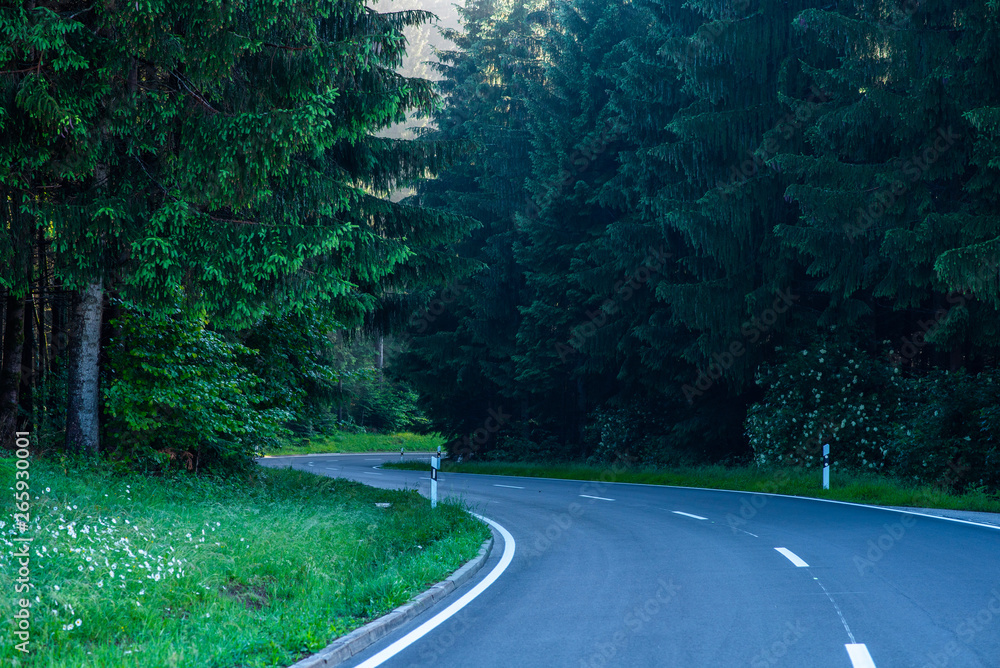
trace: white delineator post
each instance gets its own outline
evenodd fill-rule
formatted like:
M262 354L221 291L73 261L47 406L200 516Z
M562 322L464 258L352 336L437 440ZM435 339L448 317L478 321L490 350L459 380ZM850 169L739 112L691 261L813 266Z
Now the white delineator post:
M440 457L431 457L431 507L436 509L437 503L437 474L440 463Z
M823 444L823 489L829 489L830 461L830 444Z

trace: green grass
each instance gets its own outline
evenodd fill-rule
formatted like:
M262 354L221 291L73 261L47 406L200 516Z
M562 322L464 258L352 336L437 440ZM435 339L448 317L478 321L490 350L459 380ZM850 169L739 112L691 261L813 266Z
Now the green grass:
M335 452L352 453L375 452L398 452L401 446L408 452L421 451L433 451L445 441L438 435L421 435L405 432L390 434L358 434L342 432L334 435L318 437L288 444L279 449L266 451L269 456L328 453Z
M445 462L442 471L452 472L615 482L639 483L776 493L891 506L922 507L1000 513L1000 497L980 491L957 495L929 485L919 485L871 474L831 472L831 490L822 490L820 470L799 468L779 469L765 469L753 467L738 467L708 466L662 470L647 468L617 468L567 464L480 462L456 463ZM382 467L425 471L427 462L386 462Z
M432 512L427 501L412 491L388 491L296 471L261 468L242 478L216 479L186 475L164 479L106 472L94 466L61 468L58 463L41 460L30 463L30 523L23 535L11 525L14 502L9 493L0 524L0 590L0 618L12 621L18 596L14 596L14 537L32 537L30 561L31 655L15 651L10 623L0 656L0 665L55 668L242 667L286 666L327 646L332 640L403 603L474 556L489 530L457 506L445 503ZM0 458L0 479L8 489L14 487L14 463Z

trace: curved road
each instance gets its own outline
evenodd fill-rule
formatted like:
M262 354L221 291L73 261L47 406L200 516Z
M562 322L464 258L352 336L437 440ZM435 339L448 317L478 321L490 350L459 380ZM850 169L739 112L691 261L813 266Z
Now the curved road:
M817 668L1000 668L1000 529L894 511L790 497L684 488L443 473L438 477L441 497L462 498L471 509L501 525L512 534L516 550L509 566L491 586L452 617L383 663L368 660L439 612L491 572L504 552L501 541L474 581L344 665L369 666L598 668L604 666L710 668L731 666ZM414 488L429 496L428 473L377 469L379 463L397 456L364 454L277 457L260 460L266 466L287 466L388 488Z

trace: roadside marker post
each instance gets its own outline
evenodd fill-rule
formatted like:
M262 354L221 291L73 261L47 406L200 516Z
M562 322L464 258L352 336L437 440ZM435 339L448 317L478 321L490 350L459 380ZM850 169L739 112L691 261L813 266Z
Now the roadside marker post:
M440 457L431 457L431 507L436 509L437 503L437 474L440 463Z
M823 489L828 490L830 482L829 476L830 474L830 444L823 444Z

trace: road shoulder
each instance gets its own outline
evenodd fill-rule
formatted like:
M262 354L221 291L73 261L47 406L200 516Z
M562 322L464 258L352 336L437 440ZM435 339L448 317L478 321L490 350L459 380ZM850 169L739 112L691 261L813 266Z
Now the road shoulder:
M1000 527L1000 513L992 513L944 509L889 506L883 506L895 510L914 512L952 519L956 519L990 525Z
M357 654L402 625L415 617L472 579L488 560L494 543L494 537L490 537L482 545L477 556L457 570L445 580L434 585L414 598L409 602L338 639L322 650L295 663L291 668L325 668L335 666Z

